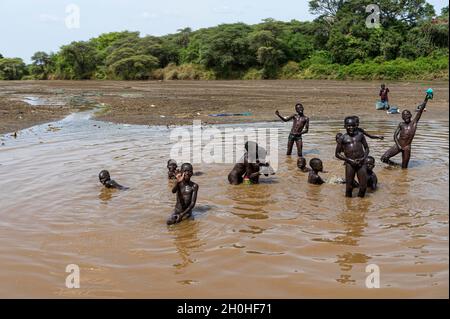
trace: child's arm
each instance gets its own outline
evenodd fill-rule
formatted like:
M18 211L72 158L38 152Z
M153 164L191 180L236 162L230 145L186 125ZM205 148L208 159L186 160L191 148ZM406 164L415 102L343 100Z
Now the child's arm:
M176 176L176 180L177 182L172 189L172 193L174 194L178 192L179 188L179 183L183 181L184 179L184 173L181 174L180 171Z
M287 122L293 119L294 117L294 115L292 115L288 117L284 118L286 117L281 116L278 110L277 109L275 113L283 122Z
M423 112L426 107L428 100L428 96L427 96L424 101L419 107L418 111L415 118L414 119L414 123L417 123L420 119L423 113Z
M306 118L306 122L304 128L300 134L302 135L308 133L309 129L309 118Z
M395 132L394 133L394 140L396 144L399 149L403 149L402 148L399 143L398 138L399 135L401 130L401 125L399 124Z
M372 135L366 132L364 129L360 128L360 131L366 136L372 139L378 139L382 140L385 138L382 136Z

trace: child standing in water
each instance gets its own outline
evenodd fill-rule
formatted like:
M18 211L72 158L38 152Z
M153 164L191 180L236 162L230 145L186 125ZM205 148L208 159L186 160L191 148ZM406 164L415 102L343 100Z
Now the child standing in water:
M336 147L335 156L339 159L345 162L346 184L346 197L352 197L355 174L358 178L359 184L359 190L358 197L364 197L367 189L367 173L366 160L369 153L369 147L363 133L358 129L355 117L350 116L345 118L344 123L347 133L336 139L338 141Z
M181 167L181 169L176 176L176 185L172 188L172 193L177 194L177 200L174 212L167 221L167 224L170 225L175 224L181 222L184 218L188 218L192 215L192 211L196 203L199 186L195 183L190 180L193 174L193 166L189 163L184 163Z
M294 143L296 143L298 156L301 157L303 156L302 150L303 148L303 143L302 139L304 134L308 133L309 129L309 118L304 115L304 108L301 103L297 103L295 107L297 114L294 114L288 117L282 117L277 109L275 113L283 122L287 122L293 120L292 128L288 138L287 155L291 155Z
M394 140L395 144L391 148L387 150L381 158L381 161L388 164L396 164L389 159L400 153L402 154L402 168L404 169L408 168L408 166L411 154L411 145L416 133L418 123L426 107L428 100L433 98L433 90L429 89L425 98L424 102L420 104L416 115L414 119L412 119L412 113L408 110L404 110L402 113L402 117L403 121L398 126L394 134Z

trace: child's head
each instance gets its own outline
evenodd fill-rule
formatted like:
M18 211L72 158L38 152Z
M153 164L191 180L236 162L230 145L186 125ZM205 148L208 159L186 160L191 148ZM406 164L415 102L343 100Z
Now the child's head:
M297 167L302 170L304 170L306 166L306 159L303 157L299 157L297 161Z
M374 169L375 165L375 161L374 157L370 156L368 156L366 161L366 165L368 170L371 171Z
M297 113L302 114L304 111L304 107L301 103L297 103L295 106L295 109Z
M99 179L102 184L104 184L109 181L111 180L109 172L106 170L102 170L99 174Z
M360 123L359 122L359 117L357 116L352 116L354 119L356 123L357 128L358 127Z
M344 126L346 129L348 134L352 136L357 132L357 130L358 126L354 116L349 116L345 118L344 122Z
M171 159L170 159L167 164L167 167L169 171L175 171L177 168L177 162L175 160Z
M193 168L191 164L189 163L183 163L181 167L181 171L182 175L184 172L185 180L185 181L189 181L193 174Z
M408 110L404 110L402 113L402 119L403 119L405 123L410 123L411 121L412 115L410 111Z
M310 160L309 164L312 169L316 172L322 172L323 170L323 164L321 160L317 158L314 158Z
M385 84L383 84L385 83L381 84L381 89L384 89L385 88Z

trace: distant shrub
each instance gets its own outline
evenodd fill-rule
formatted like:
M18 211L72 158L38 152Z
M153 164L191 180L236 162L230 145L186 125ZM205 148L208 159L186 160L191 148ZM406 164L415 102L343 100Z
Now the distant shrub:
M177 65L173 63L169 63L165 68L159 69L154 70L152 74L152 79L167 80L214 80L216 77L214 72L203 67L204 66L193 64L187 64Z
M244 73L243 80L259 80L264 79L264 74L263 70L259 70L254 68L250 68L245 74Z
M282 67L279 73L279 76L277 76L281 79L295 79L300 71L300 67L298 63L293 61L290 61Z
M415 60L411 60L403 58L398 58L394 60L386 61L381 57L369 60L363 62L358 60L348 65L312 63L296 75L296 78L307 79L333 79L346 80L350 79L361 80L404 80L419 79L423 80L442 79L448 79L448 54L420 57Z

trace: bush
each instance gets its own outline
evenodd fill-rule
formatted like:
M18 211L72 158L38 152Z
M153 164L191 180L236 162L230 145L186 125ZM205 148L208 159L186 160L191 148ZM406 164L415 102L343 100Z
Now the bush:
M152 76L153 79L166 80L212 80L216 79L215 73L212 71L207 69L200 65L192 64L187 64L177 65L173 63L169 63L165 68L153 71Z
M298 63L293 61L290 61L282 67L279 73L279 76L277 76L281 79L295 79L300 71L300 67Z
M251 68L244 74L243 79L244 80L259 80L264 79L264 71L253 68Z
M311 64L303 70L296 74L296 78L303 79L334 79L345 80L349 79L360 80L410 80L419 79L423 80L444 79L448 79L448 53L446 54L425 57L421 57L415 60L411 60L403 58L399 58L389 61L385 61L382 57L378 57L372 60L367 60L364 62L356 61L348 65L330 64Z

